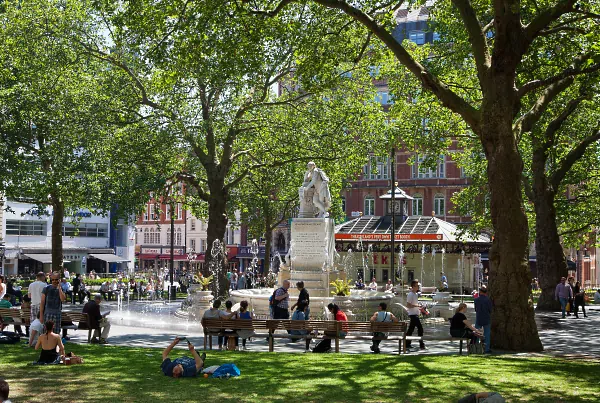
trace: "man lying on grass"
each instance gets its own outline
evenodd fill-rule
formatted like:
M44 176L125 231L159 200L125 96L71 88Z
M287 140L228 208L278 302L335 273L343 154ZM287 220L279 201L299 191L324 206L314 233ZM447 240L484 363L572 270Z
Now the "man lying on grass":
M192 353L193 359L187 356L178 358L173 361L167 357L171 351L182 339L178 337L162 352L162 360L161 369L166 376L171 376L175 378L184 377L194 377L202 370L206 356L205 352L200 357L195 350L193 345L187 340L189 350Z

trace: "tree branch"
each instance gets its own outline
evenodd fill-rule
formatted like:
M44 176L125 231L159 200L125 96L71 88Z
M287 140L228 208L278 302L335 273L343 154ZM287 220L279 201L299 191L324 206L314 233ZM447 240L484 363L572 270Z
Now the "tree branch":
M560 163L559 167L551 176L549 181L554 188L557 189L567 173L577 161L581 159L589 145L600 140L600 127L593 133L584 139L566 155L564 159Z
M471 42L480 82L486 82L491 62L491 58L485 35L478 18L473 8L470 0L452 0L453 4L458 8Z
M328 8L340 10L352 18L360 23L384 43L393 53L398 61L406 67L421 83L422 87L436 95L442 104L461 116L473 129L477 129L480 123L479 111L458 95L451 90L433 74L413 58L403 46L384 27L380 25L370 16L357 7L352 5L347 0L313 0L317 3ZM281 0L274 10L262 13L270 16L274 16L286 6L298 0Z
M207 202L209 201L210 195L207 193L205 191L201 185L199 180L192 174L184 172L180 172L175 174L175 178L190 185L194 187L199 197L203 200Z
M567 105L563 110L560 115L549 123L546 129L544 136L544 150L547 150L552 147L555 143L555 135L557 131L561 128L563 124L577 109L581 102L587 99L591 99L591 96L586 94L578 97L569 101Z
M525 84L520 88L518 89L517 96L521 98L530 92L543 87L546 87L566 78L578 76L579 75L592 73L600 71L600 63L595 64L586 68L579 68L584 62L592 57L592 54L587 53L581 55L576 58L571 66L554 76L541 80L533 80Z
M545 10L534 18L524 29L524 34L530 44L544 29L550 26L553 22L559 19L564 14L575 11L574 5L577 3L577 0L559 0L554 6Z
M578 228L562 232L557 235L561 236L568 235L585 231L588 232L589 228L593 226L597 226L600 225L600 221L598 220L594 220Z
M543 112L547 109L549 105L558 95L572 84L575 78L571 77L568 77L553 84L547 88L534 104L530 110L519 118L513 127L513 134L518 138L522 134L531 131L533 126L541 117Z

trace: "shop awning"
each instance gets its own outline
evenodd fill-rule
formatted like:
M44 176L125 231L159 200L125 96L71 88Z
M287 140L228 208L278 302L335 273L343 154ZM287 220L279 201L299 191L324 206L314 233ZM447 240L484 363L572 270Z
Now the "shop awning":
M52 255L50 254L25 254L24 257L30 259L38 261L44 264L51 264L52 262ZM63 263L69 263L72 261L67 260L63 260Z
M173 260L187 260L187 255L174 254L173 256ZM159 259L164 260L170 260L170 254L161 254L159 257Z
M113 263L130 262L130 260L125 259L119 256L112 254L90 254L89 257L97 259L102 260L108 263Z
M138 253L137 258L140 260L153 260L157 259L159 255L157 254L147 254L149 253L141 254L143 253L139 254Z

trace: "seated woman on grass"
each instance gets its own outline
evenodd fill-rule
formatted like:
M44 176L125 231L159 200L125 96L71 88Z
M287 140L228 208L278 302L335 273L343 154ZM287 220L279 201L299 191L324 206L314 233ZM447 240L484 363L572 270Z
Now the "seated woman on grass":
M35 348L37 350L41 348L42 350L37 363L42 364L58 363L65 353L60 335L53 332L54 326L54 321L47 321L44 326L46 331L44 335L39 336ZM59 352L56 351L58 346Z
M477 338L482 336L482 333L471 324L468 320L465 314L466 313L467 305L464 303L460 303L457 309L455 314L451 320L450 334L454 337L471 337L471 343L475 343L477 340Z

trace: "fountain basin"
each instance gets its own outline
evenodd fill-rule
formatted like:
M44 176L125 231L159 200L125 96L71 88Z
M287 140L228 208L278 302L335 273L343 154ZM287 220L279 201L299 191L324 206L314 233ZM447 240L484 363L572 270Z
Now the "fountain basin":
M367 320L378 308L379 303L384 302L390 306L395 296L391 293L379 292L364 290L351 290L350 296L342 297L334 297L310 296L310 305L311 311L310 315L312 319L325 319L327 312L326 308L329 303L337 303L343 300L342 310L351 310L356 320ZM245 300L249 302L249 307L255 315L269 317L269 299L276 288L260 288L256 289L235 290L230 292L230 299L234 304ZM292 305L295 301L293 295L290 299Z

